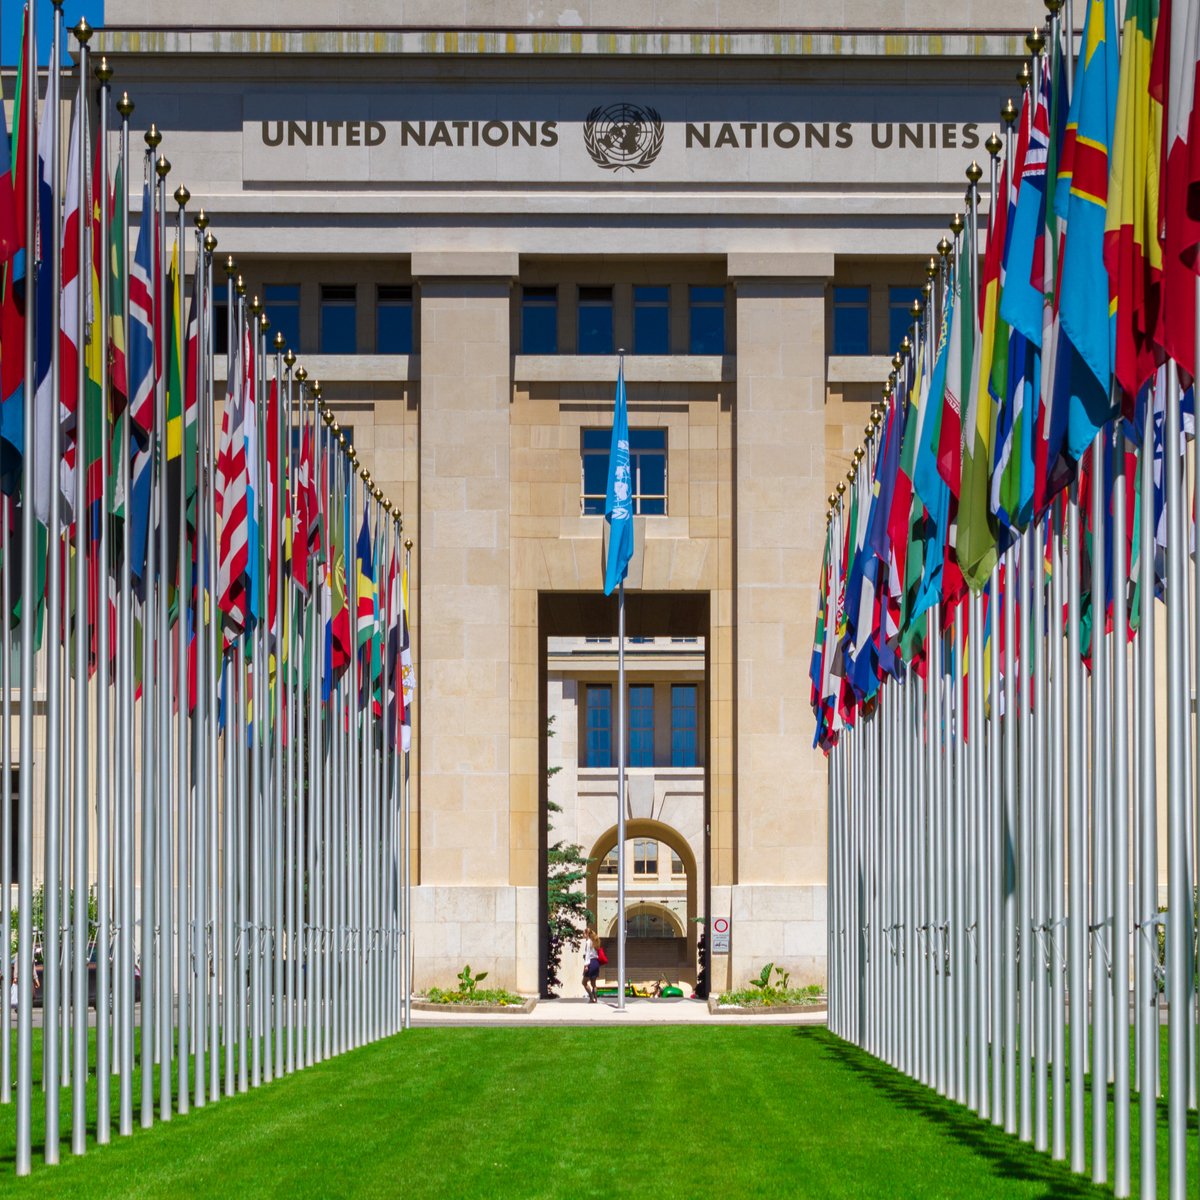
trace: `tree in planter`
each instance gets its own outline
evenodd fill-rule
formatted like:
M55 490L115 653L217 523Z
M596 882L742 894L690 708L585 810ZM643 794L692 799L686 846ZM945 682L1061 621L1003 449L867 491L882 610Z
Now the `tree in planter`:
M549 998L555 996L562 983L559 973L564 949L580 947L586 929L593 920L593 915L586 905L585 879L589 861L579 845L561 840L551 842L553 814L561 812L562 807L547 797L547 873L546 880L548 931L546 965L546 993ZM547 738L554 736L554 715L547 720ZM547 778L551 780L561 767L547 767Z

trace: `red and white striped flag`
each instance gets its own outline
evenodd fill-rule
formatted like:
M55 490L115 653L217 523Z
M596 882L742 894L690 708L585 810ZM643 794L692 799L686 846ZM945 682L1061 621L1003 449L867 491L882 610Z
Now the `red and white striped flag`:
M237 630L246 628L246 592L248 557L247 491L248 487L246 452L244 391L241 385L239 356L231 356L225 406L216 468L215 501L218 532L217 606ZM250 352L250 334L247 330L242 349L242 362L246 361Z

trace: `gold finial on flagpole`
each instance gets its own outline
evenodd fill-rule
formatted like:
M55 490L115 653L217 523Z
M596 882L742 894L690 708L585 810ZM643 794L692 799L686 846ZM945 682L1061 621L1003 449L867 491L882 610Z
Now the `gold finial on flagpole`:
M319 380L314 380L311 386L314 396L319 400L322 394L322 386Z
M284 354L284 362L289 371L293 368L296 360L295 352L289 347ZM277 337L281 338L282 334L277 334Z
M237 273L237 265L235 260L232 255L228 255L224 266L227 276L232 279L236 277Z
M165 180L171 169L171 164L164 155L160 155L156 163L155 168L159 178Z
M973 160L972 161L965 173L968 180L972 187L976 186L982 177L983 172L977 161Z
M121 97L118 101L116 106L118 111L123 118L128 118L134 110L135 106L129 97L128 92L123 92Z
M914 298L910 306L910 314L913 316L914 320L920 317L924 307L924 300L919 297Z
M264 310L260 319L260 329L263 334L266 334L271 327L271 323L264 309Z
M1027 46L1033 55L1040 56L1046 44L1046 38L1043 29L1039 26L1035 26L1025 40Z
M1032 83L1032 72L1029 63L1026 61L1021 63L1021 67L1016 76L1016 80L1023 90L1028 89Z
M285 340L281 331L277 331L273 342L274 348L277 353L282 353L286 345Z
M78 42L82 45L86 45L92 38L94 31L92 27L87 23L86 18L81 17L78 23L74 28L72 32Z
M204 250L211 258L218 244L218 240L210 230L205 232L203 243Z
M162 140L162 136L157 127L156 123L152 122L150 127L144 135L144 139L147 145L152 151L156 149Z
M935 258L931 256L928 261L926 268L927 279L931 280L936 278L939 269L938 264Z
M965 227L965 221L962 213L955 213L952 217L950 223L950 228L957 238L962 233Z
M102 55L94 70L95 77L104 85L109 82L113 74L113 70L106 55Z
M181 207L185 207L191 198L190 193L186 186L181 184L176 190L174 194L174 198L177 204Z
M204 208L202 206L196 215L193 219L196 226L203 233L208 227L210 220Z
M891 362L894 369L898 372L903 364L903 358L899 350L893 354Z
M1011 98L1008 98L1002 107L1001 114L1002 119L1009 128L1013 127L1019 116L1019 111Z
M308 373L305 367L302 364L296 371L295 375L299 382L304 383L308 377Z
M993 131L988 137L985 143L985 147L994 160L998 158L1003 148L1003 143L999 136Z

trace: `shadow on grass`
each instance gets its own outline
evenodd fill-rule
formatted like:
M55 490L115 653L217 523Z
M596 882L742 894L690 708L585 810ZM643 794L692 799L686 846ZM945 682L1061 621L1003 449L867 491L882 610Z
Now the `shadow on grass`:
M947 1099L823 1028L797 1027L795 1035L819 1046L823 1054L885 1096L890 1102L936 1127L985 1163L997 1177L1045 1187L1042 1197L1068 1200L1112 1196L1112 1190L1094 1185L1071 1173L1069 1169L973 1114L969 1109ZM986 1182L981 1179L981 1195L986 1193Z

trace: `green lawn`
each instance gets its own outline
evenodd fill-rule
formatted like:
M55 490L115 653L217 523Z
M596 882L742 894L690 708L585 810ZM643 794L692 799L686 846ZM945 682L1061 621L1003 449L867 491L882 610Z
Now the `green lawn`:
M45 1168L37 1146L33 1177L19 1182L12 1175L14 1109L0 1110L0 1193L33 1196L261 1196L582 1197L602 1195L828 1197L1077 1197L1110 1195L817 1027L650 1027L646 1028L448 1028L415 1030L145 1131L74 1159L69 1152L69 1095L65 1095L63 1165Z

